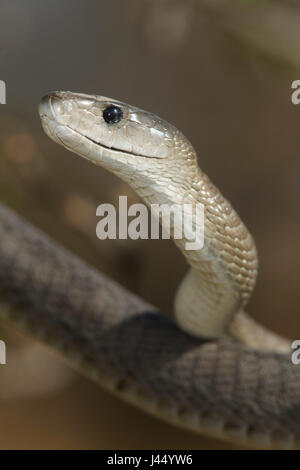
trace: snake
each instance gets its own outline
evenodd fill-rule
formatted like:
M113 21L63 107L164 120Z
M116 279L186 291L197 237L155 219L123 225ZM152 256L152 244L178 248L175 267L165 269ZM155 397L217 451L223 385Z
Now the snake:
M189 265L189 270L177 290L174 302L174 319L167 318L155 308L118 285L58 245L4 206L0 204L0 256L1 316L52 347L74 367L129 403L167 422L194 432L252 447L265 448L300 448L300 401L299 397L300 371L291 361L291 342L268 330L246 314L245 308L254 288L257 274L257 252L253 238L235 210L199 166L196 151L186 137L173 125L151 113L117 100L102 96L60 91L46 94L40 102L39 113L43 129L50 138L70 151L111 172L131 186L148 207L154 204L178 205L190 204L194 210L199 203L204 207L204 240L202 248L187 250L185 234L179 239L172 237ZM195 230L201 230L196 218L192 218ZM172 221L174 230L177 223L175 217Z

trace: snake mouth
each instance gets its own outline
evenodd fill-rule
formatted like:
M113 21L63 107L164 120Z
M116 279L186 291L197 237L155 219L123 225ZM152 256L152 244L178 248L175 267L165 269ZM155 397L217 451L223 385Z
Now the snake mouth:
M98 147L109 152L116 153L122 156L132 157L151 158L160 158L153 156L145 155L131 151L126 151L116 147L112 146L106 145L92 138L68 125L64 123L59 121L58 117L54 110L52 103L52 98L62 99L57 92L53 92L46 95L42 98L39 107L39 111L40 117L42 121L51 121L56 124L60 126L64 127L72 132L94 144ZM47 124L45 129L47 132ZM53 138L55 136L49 135ZM58 138L60 137L56 136Z
M146 155L138 154L139 153L125 151L115 147L111 146L111 147L102 143L98 142L92 138L78 131L67 125L65 127L72 131L73 132L86 139L92 143L105 150L106 150L125 156L133 157L132 156L144 158L158 158L159 160L159 157L154 157Z

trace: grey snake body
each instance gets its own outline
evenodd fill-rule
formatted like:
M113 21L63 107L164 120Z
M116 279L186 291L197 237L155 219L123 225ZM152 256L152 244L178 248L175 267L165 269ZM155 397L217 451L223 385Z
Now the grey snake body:
M187 334L149 305L92 268L65 250L4 206L0 205L0 255L1 317L18 326L21 330L59 350L60 354L71 364L119 396L161 418L189 429L252 446L288 448L300 446L300 369L292 364L289 356L272 352L255 350L232 340L204 340L195 338Z

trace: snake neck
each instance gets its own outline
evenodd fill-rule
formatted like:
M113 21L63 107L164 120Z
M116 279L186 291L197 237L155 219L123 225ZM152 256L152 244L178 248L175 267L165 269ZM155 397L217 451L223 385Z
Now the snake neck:
M190 251L183 248L187 245L185 240L175 242L186 258L191 268L180 285L175 298L175 316L179 324L184 330L197 336L216 337L227 335L235 315L243 310L254 289L257 273L257 255L255 245L251 235L231 205L211 182L209 178L197 167L190 185L189 190L184 193L183 202L191 202L195 205L201 203L204 208L204 245L200 250Z
M203 248L197 252L184 253L192 269L184 279L177 292L175 303L175 313L178 323L188 332L207 337L218 337L227 335L234 316L243 309L251 295L255 284L257 273L257 257L255 245L251 235L233 208L207 176L198 168L194 176L189 193L189 200L203 204L205 211L204 217L205 235Z
M258 261L254 240L236 212L204 172L196 165L190 165L190 171L185 173L185 179L181 178L180 169L175 167L175 171L170 170L162 177L160 172L153 177L143 175L132 180L130 184L149 206L158 203L183 205L187 203L194 207L200 203L204 208L204 246L197 250L186 250L188 240L184 237L180 240L174 239L175 243L187 260L190 269L176 292L174 308L175 317L180 327L189 333L198 336L211 338L228 336L233 337L244 344L257 349L277 351L287 353L290 349L290 342L263 327L245 313L244 309L253 291L256 282Z
M155 167L151 161L151 166L147 167L148 161L136 159L133 171L125 173L117 168L115 173L129 184L150 208L154 204L163 204L171 207L175 204L183 210L184 204L188 204L195 212L197 205L201 204L204 209L204 244L200 249L186 249L190 240L185 237L184 232L182 239L174 239L175 243L185 257L191 268L180 285L176 294L174 310L176 320L183 329L197 336L216 337L225 335L234 316L242 309L248 300L254 287L257 273L257 259L255 246L252 238L245 226L229 203L198 166L194 151L190 148L185 148L185 165L176 166L176 160L172 161L167 170L162 166L166 163L157 160ZM193 224L193 231L197 232L203 229L194 219ZM171 236L174 235L174 220L171 218Z

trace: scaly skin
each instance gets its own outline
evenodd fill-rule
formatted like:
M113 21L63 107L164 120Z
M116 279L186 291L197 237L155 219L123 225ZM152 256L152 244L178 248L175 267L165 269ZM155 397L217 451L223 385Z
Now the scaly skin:
M211 341L193 337L183 331L149 305L90 267L69 253L22 219L0 204L0 278L1 294L0 317L54 349L74 367L121 398L159 418L197 433L203 433L216 438L229 440L249 447L268 448L300 448L300 369L292 364L289 356L277 353L252 349L232 340L222 339Z
M195 151L189 141L176 128L160 118L150 113L109 98L68 92L55 92L43 98L39 110L44 130L53 140L95 164L99 165L114 173L129 184L143 199L147 205L156 204L177 205L181 207L188 202L194 209L198 203L204 205L204 246L197 250L186 250L186 238L174 241L186 258L191 268L176 294L174 311L177 322L186 331L197 336L212 338L233 335L249 346L286 352L290 350L289 342L266 330L247 317L243 310L254 288L257 272L257 257L255 245L252 237L238 215L217 188L199 168ZM107 123L104 118L103 111L113 105L122 110L122 118L117 123ZM194 219L194 228L201 231L201 228Z
M262 328L245 315L242 310L252 292L256 276L256 251L252 238L234 210L198 167L194 149L179 131L156 116L107 98L59 92L43 98L40 111L44 129L56 142L115 173L132 186L148 205L155 203L180 204L201 202L205 207L205 244L202 250L187 252L183 241L175 240L191 267L176 296L175 315L180 326L194 336L187 334L148 305L90 268L0 205L0 285L2 289L1 316L54 348L74 366L122 398L156 416L187 429L250 446L266 448L300 448L300 402L299 398L300 370L291 363L289 355L278 353L290 351L289 343ZM103 120L103 109L114 102L123 109L123 120L112 127ZM215 341L203 337L219 337Z

